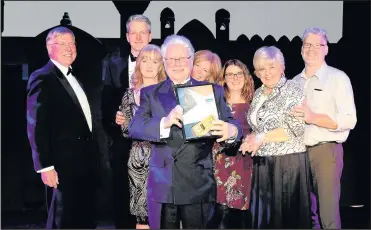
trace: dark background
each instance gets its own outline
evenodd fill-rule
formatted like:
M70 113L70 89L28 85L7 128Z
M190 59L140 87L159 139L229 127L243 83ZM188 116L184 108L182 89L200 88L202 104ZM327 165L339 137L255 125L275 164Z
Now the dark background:
M26 130L25 91L28 77L34 70L43 66L48 59L45 47L45 36L51 28L45 31L41 31L37 37L1 37L1 66L1 123L1 171L1 195L2 226L19 220L14 216L34 220L38 218L43 222L46 217L46 210L44 196L45 189L38 174L34 170ZM344 166L342 178L342 188L341 203L344 226L364 228L369 228L370 188L370 146L369 142L370 112L370 1L352 2L345 1L343 5L343 36L338 42L329 44L329 53L326 59L328 64L342 70L350 77L354 92L358 121L355 129L351 131L348 139L344 145ZM274 45L281 49L286 59L286 77L292 78L303 70L304 66L300 51L302 43L300 37L296 37L291 40L284 36L277 41L271 35L261 39L257 34L250 38L240 35L236 41L229 41L229 12L221 8L215 15L217 32L215 37L208 28L195 18L176 33L189 37L196 50L209 49L217 53L221 58L223 63L230 58L241 59L253 73L252 59L254 52L263 45ZM142 14L146 9L150 1L130 2L121 2L113 1L121 16L121 39L94 38L89 34L79 29L67 15L61 21L61 25L66 25L75 32L78 49L78 57L75 62L76 68L89 66L89 71L81 80L98 96L102 86L103 73L106 67L107 59L111 56L119 55L130 49L125 36L126 31L125 24L128 17L133 14ZM101 171L105 179L105 187L99 193L97 200L99 207L99 216L101 220L111 220L111 193L110 169L107 137L100 125L99 134L102 162ZM174 33L174 13L167 7L159 16L161 21L161 39L153 39L152 44L161 45L164 38L168 35ZM99 109L100 98L97 96L93 102L96 115L100 118L101 113ZM364 205L364 208L350 208L349 205ZM261 85L260 81L254 76L256 88ZM6 6L2 0L2 16ZM218 29L223 25L227 28L224 30ZM37 217L35 213L42 213L41 217ZM170 24L169 28L165 28L166 24ZM4 27L2 19L1 30Z

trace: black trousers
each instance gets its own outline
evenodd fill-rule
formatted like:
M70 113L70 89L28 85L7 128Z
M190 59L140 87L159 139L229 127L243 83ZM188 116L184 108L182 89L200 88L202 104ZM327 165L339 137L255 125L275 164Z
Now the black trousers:
M228 207L228 206L216 203L215 206L214 214L212 218L209 222L207 226L208 229L251 229L252 225L251 221L251 212L248 210L242 210L231 208Z
M214 203L204 203L202 204L179 205L169 204L162 204L161 215L161 229L180 229L180 221L182 221L182 229L205 229L209 221L213 214L213 209Z
M95 218L96 216L95 201L94 203L95 190L91 188L83 186L79 187L71 187L63 188L62 191L58 189L47 188L47 196L51 194L51 199L46 198L51 202L48 206L48 217L47 222L46 229L94 229L96 226Z
M113 205L113 221L117 229L135 229L136 222L136 218L130 214L130 196L129 191L128 170L127 166L131 144L130 140L123 138L116 138L113 142L110 151L112 156L111 160L112 178L112 189L113 195L112 199Z

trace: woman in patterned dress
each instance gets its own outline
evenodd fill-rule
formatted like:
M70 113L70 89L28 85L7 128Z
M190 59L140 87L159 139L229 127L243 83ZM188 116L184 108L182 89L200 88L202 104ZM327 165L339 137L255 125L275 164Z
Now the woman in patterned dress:
M287 80L284 75L285 63L282 52L274 46L258 48L253 59L253 63L257 77L263 82L262 86L256 90L247 117L249 123L253 131L244 141L240 148L244 152L250 152L253 157L252 199L251 206L253 221L253 228L288 229L310 229L311 225L309 167L309 163L304 140L304 131L305 125L303 121L294 117L290 112L294 106L302 103L304 96L299 84L291 80Z
M144 87L155 84L166 79L163 62L159 46L149 44L142 49L137 58L135 71L131 77L132 83L131 88L127 89L123 96L121 105L119 109L123 114L124 118L122 122L115 121L121 125L124 137L128 137L128 124L134 115L139 106L140 100L140 90ZM136 229L149 229L148 222L147 199L146 191L150 153L151 147L150 142L133 140L128 162L130 201L130 210L131 214L136 216L137 222ZM121 116L118 113L116 119Z
M213 149L214 163L214 173L217 185L217 198L216 202L215 213L210 223L210 228L228 229L235 228L249 228L249 209L252 168L252 158L248 155L243 155L238 152L239 144L234 148L224 150L222 146L216 144ZM246 117L254 91L254 83L248 69L240 60L233 59L226 62L220 74L219 80L219 84L225 87L226 100L231 108L234 118L238 120L243 127L245 136L250 132Z

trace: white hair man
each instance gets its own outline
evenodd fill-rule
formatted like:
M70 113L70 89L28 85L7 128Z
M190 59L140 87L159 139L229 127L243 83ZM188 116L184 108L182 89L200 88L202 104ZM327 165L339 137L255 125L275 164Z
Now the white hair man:
M150 228L168 228L175 229L180 227L181 220L183 228L204 228L211 217L216 194L216 186L213 172L211 150L215 140L200 140L192 142L184 142L182 130L183 110L177 103L173 88L177 84L196 85L201 83L190 77L193 64L194 49L189 40L183 36L171 35L166 38L161 48L168 79L160 83L142 89L140 99L140 105L134 117L129 124L129 134L131 138L152 141L152 147L148 181L147 189L148 211ZM220 120L216 120L211 129L213 135L220 136L218 143L227 141L227 145L232 146L241 138L242 130L239 124L233 117L229 108L226 104L224 97L224 89L214 84L216 104L220 112Z

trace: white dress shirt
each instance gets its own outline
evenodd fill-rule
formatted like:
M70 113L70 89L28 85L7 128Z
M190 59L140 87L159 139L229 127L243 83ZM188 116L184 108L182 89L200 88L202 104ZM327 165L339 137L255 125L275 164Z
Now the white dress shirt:
M91 132L92 130L92 120L90 106L85 93L80 85L76 79L71 73L67 76L68 68L60 64L56 61L52 59L51 60L56 66L63 74L64 75L71 86L77 97L82 109L88 125ZM54 169L54 165L46 168L36 171L39 173L47 171Z
M136 61L133 61L132 63L131 58L129 54L128 59L128 76L129 88L132 87L132 77L131 77L135 70L136 65Z
M307 79L305 73L305 69L292 80L298 81L303 88L306 100L309 107L314 112L328 115L332 120L336 122L338 126L336 130L328 129L311 124L306 125L304 137L305 144L308 146L312 146L322 142L327 142L334 141L338 143L342 143L345 142L349 134L350 130L354 128L357 122L353 91L349 77L342 71L323 63L323 64L313 76Z

